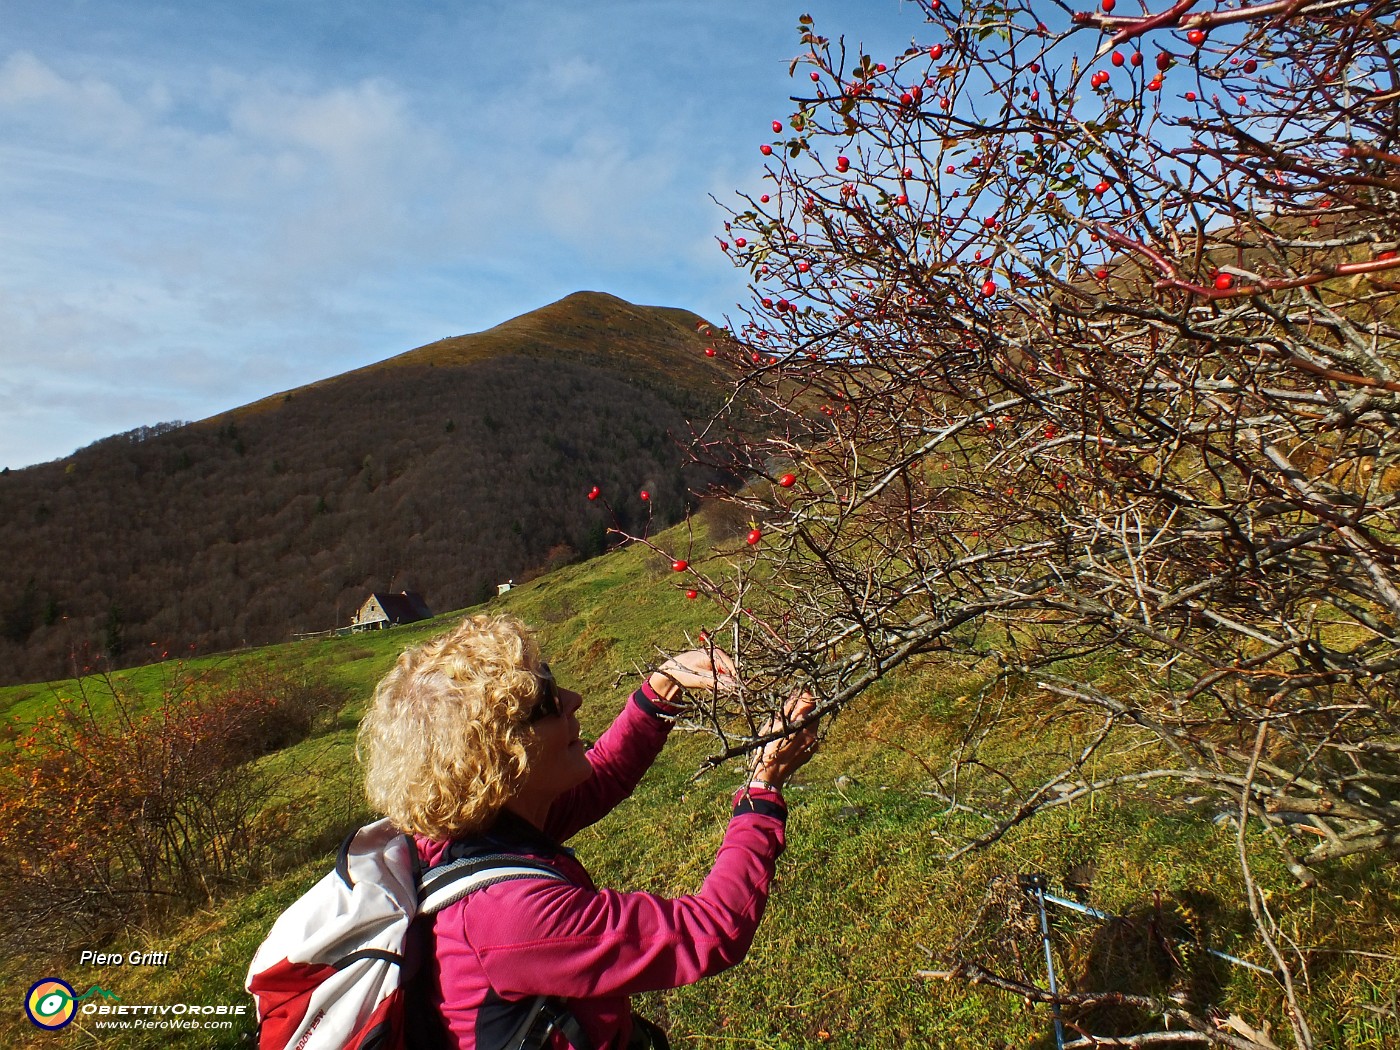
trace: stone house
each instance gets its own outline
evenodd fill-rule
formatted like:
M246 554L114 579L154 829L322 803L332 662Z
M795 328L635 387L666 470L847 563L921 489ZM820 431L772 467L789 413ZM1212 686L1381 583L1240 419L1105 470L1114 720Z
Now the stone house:
M405 591L397 593L372 593L352 618L351 627L356 630L379 629L420 621L433 615L421 595L416 592Z

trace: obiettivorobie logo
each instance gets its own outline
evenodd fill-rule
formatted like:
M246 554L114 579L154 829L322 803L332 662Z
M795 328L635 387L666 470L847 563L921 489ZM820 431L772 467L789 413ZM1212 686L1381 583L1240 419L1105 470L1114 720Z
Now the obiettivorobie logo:
M54 1031L66 1027L76 1016L78 1004L95 996L120 1002L120 997L96 985L91 986L82 996L77 996L72 986L62 979L50 977L34 982L26 996L25 1008L30 1021L39 1028Z
M80 1014L98 1029L141 1030L234 1029L248 1018L250 1003L192 1003L183 1001L160 1003L124 1002L120 996L95 984L79 996L71 984L57 977L48 977L33 983L25 997L25 1012L34 1026L47 1031L59 1031L74 1022Z

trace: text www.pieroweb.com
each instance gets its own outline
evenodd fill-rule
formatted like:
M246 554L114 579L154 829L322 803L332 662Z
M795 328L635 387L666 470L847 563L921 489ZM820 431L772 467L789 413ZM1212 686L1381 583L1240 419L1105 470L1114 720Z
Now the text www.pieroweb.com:
M182 1003L165 1005L107 1004L89 1004L78 1011L94 1030L119 1031L229 1031L234 1029L237 1019L248 1011L247 1005L199 1005Z

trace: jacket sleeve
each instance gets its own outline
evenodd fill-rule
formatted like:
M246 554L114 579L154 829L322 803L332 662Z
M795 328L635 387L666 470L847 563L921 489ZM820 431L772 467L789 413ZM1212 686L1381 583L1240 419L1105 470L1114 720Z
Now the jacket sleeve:
M593 770L592 776L581 785L565 793L552 806L543 831L552 838L561 842L600 819L631 794L664 746L671 727L671 721L657 694L645 682L631 696L611 725L588 752L588 760Z
M473 947L492 987L505 998L550 994L575 999L625 995L683 986L739 963L748 950L765 907L776 862L783 849L785 809L777 796L757 793L737 805L716 860L699 893L671 899L645 893L623 893L531 880L501 883L470 897L462 914L465 937Z

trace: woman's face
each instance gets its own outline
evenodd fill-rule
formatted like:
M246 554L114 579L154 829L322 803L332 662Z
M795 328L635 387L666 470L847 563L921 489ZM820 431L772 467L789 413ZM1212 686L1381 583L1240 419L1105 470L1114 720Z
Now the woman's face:
M557 712L543 715L532 722L532 737L526 744L528 764L526 782L521 792L543 800L552 801L564 792L586 781L592 774L592 768L588 761L584 744L580 737L577 715L582 703L581 694L554 684Z

